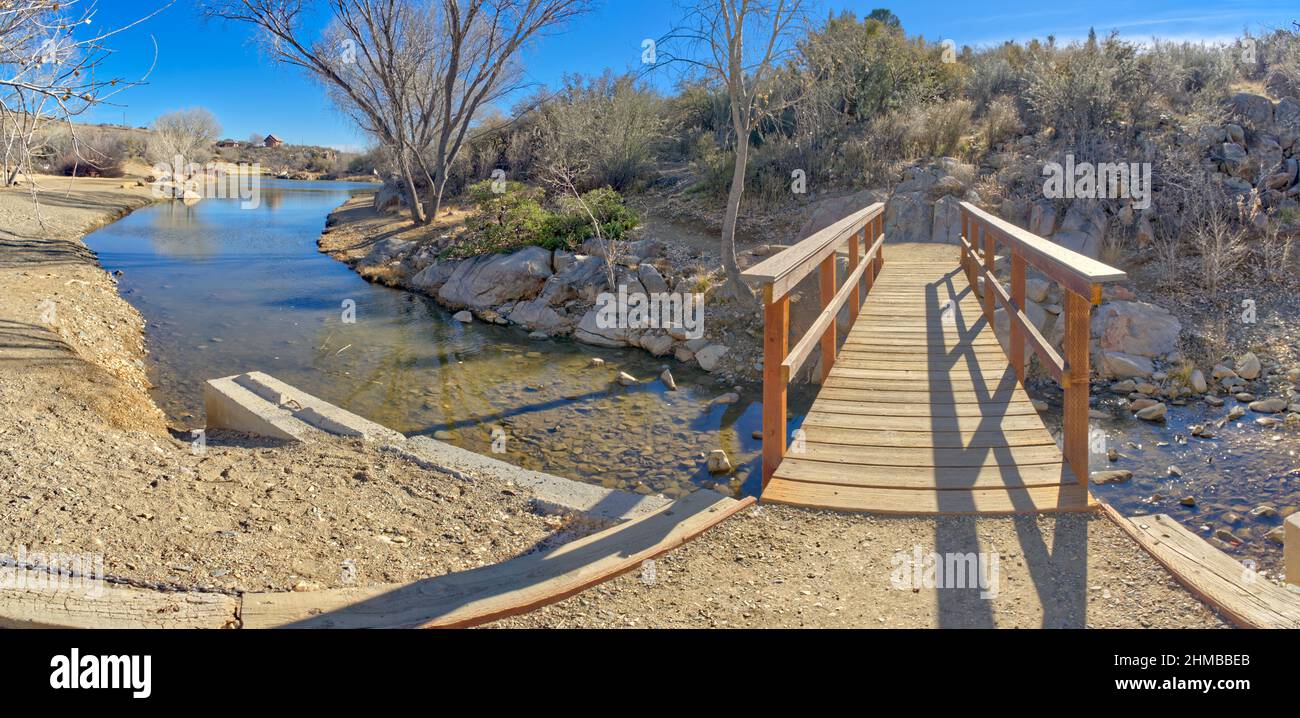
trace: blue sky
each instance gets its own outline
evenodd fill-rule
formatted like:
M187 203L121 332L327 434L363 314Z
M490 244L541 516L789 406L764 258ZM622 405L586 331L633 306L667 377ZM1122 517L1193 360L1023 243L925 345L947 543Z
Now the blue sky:
M327 101L323 88L294 70L268 62L251 42L251 28L201 19L192 0L178 0L158 16L108 41L115 52L103 69L114 76L137 79L150 71L146 85L131 88L114 98L117 106L99 108L91 121L146 125L161 112L198 105L212 110L223 124L226 136L243 139L254 133L274 132L289 142L360 148L366 141ZM1092 26L1102 35L1113 29L1131 40L1164 39L1226 41L1248 30L1289 25L1300 18L1300 4L1293 1L1202 0L1086 3L1078 2L1028 6L1021 0L943 1L821 0L816 18L832 10L851 10L862 16L875 7L889 7L900 17L907 32L931 39L952 39L959 45L982 45L1054 35L1063 42L1084 37ZM533 83L554 85L566 72L598 73L607 67L621 71L639 63L643 38L661 36L680 15L672 0L598 0L597 10L555 35L544 38L526 57L527 77ZM166 0L97 0L96 26L121 26L165 4Z

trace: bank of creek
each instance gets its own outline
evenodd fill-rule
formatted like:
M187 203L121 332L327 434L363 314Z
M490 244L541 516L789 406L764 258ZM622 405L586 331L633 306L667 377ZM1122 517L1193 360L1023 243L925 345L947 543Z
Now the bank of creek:
M522 329L477 322L463 326L431 298L366 282L348 266L316 251L326 216L353 193L374 188L363 184L267 181L257 209L240 210L238 200L205 200L189 208L177 202L147 207L84 238L106 271L121 271L118 289L146 318L154 399L179 427L202 427L202 381L252 370L267 372L336 404L405 433L434 434L479 453L493 453L494 427L503 429L504 460L526 467L633 491L679 496L705 485L735 494L757 494L761 408L758 387L732 387L701 371L636 349L605 349L562 339L533 339ZM1220 429L1214 439L1188 438L1187 425L1223 417L1235 401L1227 396L1228 407L1211 408L1199 402L1172 408L1165 424L1139 422L1109 397L1097 407L1115 418L1096 419L1120 455L1115 464L1094 456L1094 469L1121 468L1133 471L1133 481L1093 488L1125 513L1167 512L1229 552L1273 570L1280 564L1280 547L1265 537L1289 510L1300 509L1296 423L1257 427L1253 413ZM737 470L729 477L710 476L705 457L713 448L726 451ZM811 397L800 389L790 402L797 421ZM671 392L658 377L670 366L679 388ZM615 381L621 371L641 380L628 388ZM739 389L739 402L718 404L716 398ZM1212 539L1224 527L1236 541ZM1179 501L1195 495L1194 507ZM1276 513L1252 511L1269 505ZM1168 475L1172 464L1182 476Z

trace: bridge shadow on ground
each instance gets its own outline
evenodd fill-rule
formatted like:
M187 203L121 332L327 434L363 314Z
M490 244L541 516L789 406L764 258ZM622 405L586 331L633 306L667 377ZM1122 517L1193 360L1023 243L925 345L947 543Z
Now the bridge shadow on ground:
M970 340L990 328L983 313L970 318L963 313L962 300L973 291L967 285L959 291L952 280L963 275L958 268L927 288L927 336L942 343L945 327L957 330L962 341L946 354L933 353L929 355L930 391L934 405L959 402L950 372L963 369L970 372L977 401L983 408L978 426L958 461L941 461L936 450L936 465L962 464L945 468L944 489L938 490L939 508L943 514L970 514L978 512L968 489L975 490L981 472L996 466L1002 485L1011 490L1028 485L1009 447L1015 444L1002 428L1003 413L987 409L1010 402L1019 382L1009 364L995 376L980 362ZM977 556L976 566L987 567L996 548L982 543L978 530L980 521L1012 521L1020 544L1020 552L1042 608L1044 628L1083 628L1086 623L1087 546L1089 515L1065 513L1035 514L1033 503L1011 491L1012 501L1018 514L1004 518L988 518L960 515L935 517L935 552L939 557ZM994 628L997 586L1005 574L1000 570L980 581L967 580L956 586L937 588L937 621L940 628ZM957 418L937 415L931 417L932 435L954 435L960 444L963 434ZM1074 479L1063 475L1062 490ZM1051 524L1050 538L1044 529Z

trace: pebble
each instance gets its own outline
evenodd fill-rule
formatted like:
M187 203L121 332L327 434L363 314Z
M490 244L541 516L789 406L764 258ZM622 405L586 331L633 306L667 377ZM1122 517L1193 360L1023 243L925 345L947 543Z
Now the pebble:
M1127 470L1108 470L1104 471L1098 471L1090 473L1090 480L1093 484L1102 485L1128 482L1132 477L1132 472Z
M463 323L473 323L473 314L467 310L463 310L453 314L453 320Z
M1249 404L1249 408L1253 411L1260 413L1281 413L1287 409L1287 402L1280 398L1271 398L1263 400L1254 401Z
M670 370L666 368L659 377L668 390L673 391L677 390L678 386Z
M624 386L630 386L637 383L637 379L626 372L620 372L617 378L618 383Z
M1167 466L1167 472L1168 476L1173 477L1180 477L1184 474L1178 467L1174 465Z
M1149 406L1137 412L1137 417L1147 421L1162 421L1165 417L1167 413L1167 407L1162 403L1158 403L1152 406Z
M605 365L605 359L594 357L590 359L589 365L593 367L600 367Z

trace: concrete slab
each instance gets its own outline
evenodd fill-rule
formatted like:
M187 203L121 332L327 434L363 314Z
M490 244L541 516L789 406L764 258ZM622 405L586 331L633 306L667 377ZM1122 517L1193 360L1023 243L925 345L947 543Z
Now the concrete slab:
M403 435L331 404L261 372L249 373L211 380L203 386L208 428L233 430L291 441L308 441L316 433L363 438L368 441L399 442L406 440Z

